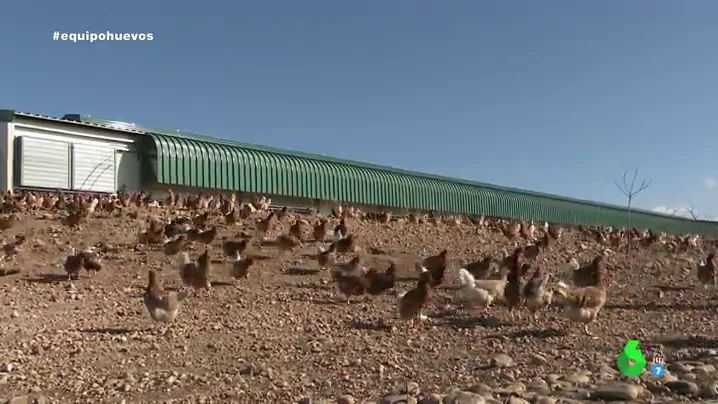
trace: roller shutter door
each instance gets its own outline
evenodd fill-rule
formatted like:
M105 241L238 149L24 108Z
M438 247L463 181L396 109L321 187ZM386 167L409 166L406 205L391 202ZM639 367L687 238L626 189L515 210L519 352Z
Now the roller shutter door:
M73 159L73 189L85 191L114 193L117 189L116 184L116 152L114 147L104 144L94 144L74 143L72 147Z
M70 179L70 142L44 139L23 136L19 138L20 143L19 182L20 187L39 188L66 189L71 188Z

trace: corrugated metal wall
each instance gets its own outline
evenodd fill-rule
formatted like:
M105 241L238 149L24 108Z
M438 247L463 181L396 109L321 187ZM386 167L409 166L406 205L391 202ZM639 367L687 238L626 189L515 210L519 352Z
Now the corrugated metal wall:
M404 209L521 218L571 224L624 226L628 212L620 207L592 202L453 179L299 153L290 153L260 146L238 144L226 141L163 133L147 133L143 166L145 180L171 186L220 189L312 199L333 200L356 204L400 208ZM637 210L631 215L635 226L675 232L698 232L704 234L718 234L718 226L713 222L696 221Z
M71 188L70 175L71 170L70 159L70 142L35 138L26 136L17 138L20 158L18 164L19 183L21 187L67 189Z

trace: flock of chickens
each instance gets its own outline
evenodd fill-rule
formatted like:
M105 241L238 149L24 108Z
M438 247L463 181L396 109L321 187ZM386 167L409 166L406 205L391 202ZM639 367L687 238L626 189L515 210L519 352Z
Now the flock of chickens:
M141 192L98 196L94 195L27 192L5 194L1 207L0 229L8 229L26 211L56 210L62 213L61 222L72 228L79 228L87 217L98 213L135 216L142 208L154 212L147 229L139 235L140 243L160 247L166 256L179 256L178 273L186 289L177 292L164 290L157 273L150 269L143 303L156 324L171 324L177 316L184 300L193 293L211 293L212 260L210 256L220 226L214 218L221 217L227 227L242 223L246 231L221 240L222 254L233 278L248 280L255 258L246 254L248 245L254 244L290 252L309 242L324 243L328 235L333 238L326 248L320 247L313 257L323 269L328 269L337 288L349 303L353 296L382 294L395 288L397 268L394 262L385 271L363 268L359 247L349 226L350 221L375 220L385 223L402 220L418 223L460 225L467 218L411 214L399 219L388 212L365 212L353 207L336 206L327 218L316 213L308 220L289 211L286 207L280 210L270 209L271 199L255 197L251 203L243 203L234 195L178 195L169 190L169 195L162 203ZM589 335L588 325L596 319L607 300L607 284L602 254L583 266L572 260L572 285L561 281L554 282L538 260L562 239L562 227L545 223L540 228L532 222L477 217L468 219L476 228L503 233L514 247L513 251L497 258L488 256L458 268L458 275L461 285L452 303L470 311L478 310L486 314L494 302L502 300L513 320L526 308L534 321L552 304L562 307L565 317L584 326L585 333ZM443 250L437 254L417 260L414 266L418 279L415 286L407 292L398 294L397 310L399 318L412 321L426 319L422 312L437 288L443 284L449 272L449 251ZM617 248L624 244L646 247L658 243L670 250L690 249L707 242L696 235L674 236L633 229L591 228L578 226L578 230L604 245ZM66 258L64 266L69 279L78 279L81 269L97 271L102 269L102 262L94 247L74 252ZM718 285L714 257L711 253L698 268L698 279L704 284ZM5 257L14 257L25 238L21 236L2 247ZM281 220L290 220L288 233L272 238L265 237ZM191 258L189 245L202 246L203 252L195 259Z

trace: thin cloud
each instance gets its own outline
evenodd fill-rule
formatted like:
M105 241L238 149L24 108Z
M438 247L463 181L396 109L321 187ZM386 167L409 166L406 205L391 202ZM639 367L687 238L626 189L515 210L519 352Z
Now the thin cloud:
M716 179L712 178L705 178L704 183L705 187L709 189L711 189L715 188L718 183L718 182Z

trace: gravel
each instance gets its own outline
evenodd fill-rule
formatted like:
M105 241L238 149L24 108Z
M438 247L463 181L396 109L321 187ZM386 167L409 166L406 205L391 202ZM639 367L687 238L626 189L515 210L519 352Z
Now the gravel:
M702 402L718 399L718 359L715 291L696 287L692 267L705 255L702 248L676 254L659 245L640 249L629 259L624 252L608 250L576 232L566 232L563 239L541 261L558 279L571 257L586 261L604 252L611 280L609 302L590 329L598 338L587 336L551 311L536 324L525 319L511 322L504 307L495 307L489 320L445 308L459 280L453 270L425 312L430 319L411 328L395 318L396 293L413 287L412 264L418 257L448 248L454 269L462 262L513 248L503 235L469 225L350 222L369 267L386 268L390 258L399 264L401 280L393 292L375 297L358 298L351 305L335 299L338 295L326 271L288 271L293 266L317 267L305 254L316 253L317 247L310 242L294 253L251 247L252 251L272 258L259 261L246 282L230 279L224 264L215 264L212 277L215 284L210 294L189 297L175 324L163 335L150 319L141 298L149 268L157 270L166 288L180 288L175 258L165 258L160 249L137 244L137 237L150 213L142 212L137 218L93 217L77 231L64 228L51 214L26 215L3 235L6 240L23 233L29 239L17 258L2 264L2 269L20 269L20 273L0 277L0 301L3 326L0 330L0 403L138 403L149 402L198 403L515 403L565 403L595 401L625 401L653 403ZM621 377L614 362L627 339L663 345L667 361L666 377ZM82 248L102 242L103 271L69 282L61 266L71 247ZM247 228L240 223L229 230L225 225L219 236L232 236ZM276 235L288 228L286 219L270 233Z

